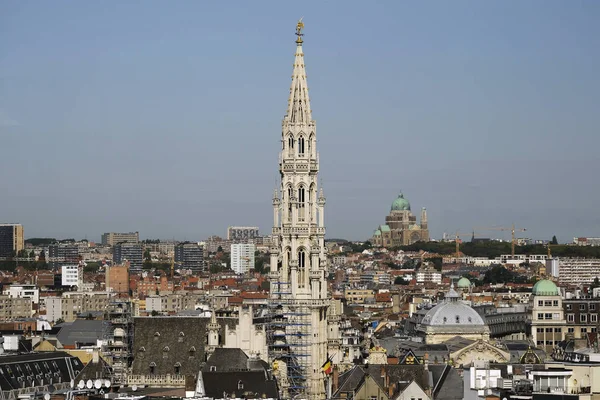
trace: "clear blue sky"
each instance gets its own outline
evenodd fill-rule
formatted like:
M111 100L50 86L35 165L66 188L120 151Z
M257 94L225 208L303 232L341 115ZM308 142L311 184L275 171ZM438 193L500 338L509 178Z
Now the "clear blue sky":
M600 1L417 1L322 1L175 1L5 1L0 3L0 222L23 222L26 235L99 239L102 232L139 230L141 236L198 240L213 234L225 235L227 225L257 225L266 233L272 224L271 195L276 182L281 120L285 112L295 47L294 27L302 15L306 24L305 51L313 113L317 122L322 178L327 198L326 217L328 236L365 240L383 220L398 192L402 189L417 214L426 205L433 237L457 230L468 232L475 226L523 225L530 237L548 238L555 233L563 243L577 235L600 236L598 175L600 171Z

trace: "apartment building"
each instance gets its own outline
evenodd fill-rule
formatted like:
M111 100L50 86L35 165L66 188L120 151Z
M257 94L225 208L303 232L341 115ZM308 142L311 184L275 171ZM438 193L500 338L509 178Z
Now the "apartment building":
M49 297L45 298L44 302L46 309L46 319L51 322L61 319L67 322L71 322L75 320L79 314L83 314L90 312L104 311L109 303L109 297L107 293L101 292L87 292L85 293L77 292L64 293L62 297Z
M33 315L32 306L32 302L30 298L24 298L14 297L5 294L0 296L0 320L4 321L17 319L18 318L28 318Z
M0 224L0 258L16 256L20 250L24 249L24 232L22 224Z
M563 285L576 285L578 286L592 283L596 277L600 277L600 259L586 258L558 258L558 274L559 282Z
M255 260L255 244L250 244L236 243L231 245L231 266L232 270L238 274L243 274L254 268Z
M125 242L123 243L118 243L113 246L113 264L120 265L129 262L130 272L140 272L142 268L143 262L143 252L142 247L140 244Z
M119 233L113 232L110 232L102 234L101 241L103 245L113 246L118 243L126 242L135 244L139 243L139 232Z
M47 261L50 268L55 270L60 268L63 264L74 264L78 263L79 259L79 245L75 243L61 243L59 244L55 244L49 245L48 250L48 254Z
M191 270L193 274L198 274L204 270L204 251L203 246L196 243L191 243L187 242L185 243L181 243L175 246L174 251L174 259L177 267L182 269Z

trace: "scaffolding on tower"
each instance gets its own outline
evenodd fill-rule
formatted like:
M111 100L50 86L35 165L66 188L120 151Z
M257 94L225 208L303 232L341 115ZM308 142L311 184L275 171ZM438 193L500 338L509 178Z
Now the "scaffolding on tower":
M276 366L280 371L280 385L282 392L282 398L287 399L297 398L299 395L307 393L310 373L311 319L310 307L305 301L293 299L289 282L273 281L271 285L271 296L268 302L268 313L265 320L270 364ZM281 371L285 367L285 372Z
M103 338L104 338L103 353L104 358L107 363L107 369L106 374L111 377L111 383L117 386L126 385L128 373L133 359L132 355L133 323L133 306L131 301L115 297L111 299L105 311L103 329L104 327Z

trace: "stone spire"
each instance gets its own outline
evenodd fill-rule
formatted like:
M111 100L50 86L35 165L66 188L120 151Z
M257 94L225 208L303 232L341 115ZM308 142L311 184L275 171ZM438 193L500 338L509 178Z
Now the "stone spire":
M302 20L300 20L297 25L296 32L297 38L296 42L297 46L296 50L295 57L290 94L288 101L288 107L285 119L292 123L305 124L310 123L312 120L308 90L307 79L304 60L304 56L302 46L303 42L302 38L303 34L302 31L304 27Z

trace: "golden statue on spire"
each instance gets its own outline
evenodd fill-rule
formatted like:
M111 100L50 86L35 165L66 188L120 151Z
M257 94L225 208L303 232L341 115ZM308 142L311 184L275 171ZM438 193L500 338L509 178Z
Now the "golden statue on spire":
M297 38L296 42L297 44L301 44L303 42L302 37L305 34L301 33L304 28L303 17L300 19L297 24L296 31Z

